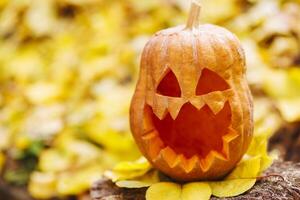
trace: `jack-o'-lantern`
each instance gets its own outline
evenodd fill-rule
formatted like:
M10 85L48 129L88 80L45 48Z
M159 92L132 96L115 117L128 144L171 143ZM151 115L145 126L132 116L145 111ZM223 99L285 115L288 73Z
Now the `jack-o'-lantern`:
M226 29L210 24L198 25L198 18L200 11L199 4L193 3L187 25L163 30L155 34L146 45L142 54L140 75L131 105L130 116L131 127L135 140L144 156L151 162L153 166L176 180L188 181L195 180L213 180L223 177L233 169L240 160L246 151L252 138L253 127L252 112L252 98L245 77L245 58L243 50L237 38Z

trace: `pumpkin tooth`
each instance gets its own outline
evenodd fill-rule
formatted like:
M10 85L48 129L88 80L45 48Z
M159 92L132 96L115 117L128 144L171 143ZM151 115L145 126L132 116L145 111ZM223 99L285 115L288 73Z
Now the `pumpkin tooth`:
M188 170L188 160L185 156L181 154L181 160L180 165L179 165L181 169L185 172Z
M187 100L182 99L174 98L169 97L168 100L168 110L173 120L174 120L177 118L179 111L180 113L181 108L186 101Z
M200 160L200 166L203 172L207 172L209 170L213 163L215 158L214 153L213 155L212 150L205 158Z
M177 154L169 147L165 147L167 148L162 149L160 153L162 156L162 157L166 162L169 166L170 168L174 168L175 167L177 163L176 164Z
M224 91L223 90L223 95L228 99L232 98L234 95L234 91L232 89L228 89Z
M153 110L153 111L156 116L157 117L161 120L163 120L167 114L168 112L167 113L167 108L156 106L158 107L154 107Z
M190 101L191 104L199 110L205 105L205 103L202 97L200 96L198 97L193 97Z
M212 154L217 158L221 160L226 161L228 160L228 157L222 153L221 152L213 151L212 150Z
M228 143L233 140L239 136L238 132L235 130L230 126L229 128L228 126L229 133L225 135L224 135L222 139L226 142Z
M199 163L200 165L198 156L194 155L193 157L187 160L187 163L184 169L186 173L190 173Z
M182 155L180 158L181 159L180 166L182 170L186 173L190 173L195 167L199 161L198 156L196 156L196 155L189 159Z
M153 108L152 106L154 114L161 120L166 116L167 112L168 102L167 97L162 97L164 96L158 95L156 93L155 98L155 100L153 102Z
M186 160L184 156L182 155L184 154L176 154L176 155L173 162L172 161L172 166L171 164L170 169L174 170L175 171L180 171L181 173L185 173L185 169L183 168L182 163L186 162ZM160 160L161 158L164 163L164 164L170 165L169 164L168 162L163 156L161 152L158 157L158 159L154 160L154 162L159 163L161 164ZM164 156L166 156L165 154Z
M184 154L180 154L179 156L178 154L173 164L174 169L177 165L178 167L183 161L184 163L184 159L185 159L183 155Z
M146 94L146 101L145 99L146 104L150 106L151 107L153 107L153 96L154 96L153 92L149 92L147 93Z
M224 139L223 141L223 145L222 152L225 156L226 154L226 156L228 160L230 155L229 154L229 143L228 142L224 142Z
M223 147L222 151L225 156L226 154L227 159L229 159L229 143L238 137L240 135L231 127L228 128L229 131L230 132L222 137L223 143Z
M222 92L218 91L217 92L213 92L203 96L204 101L209 107L213 112L215 115L219 113L222 110L227 99L223 94Z
M153 112L156 116L157 117L161 120L166 116L168 112L167 107L167 103L161 102L163 103L154 103L153 108L152 106Z

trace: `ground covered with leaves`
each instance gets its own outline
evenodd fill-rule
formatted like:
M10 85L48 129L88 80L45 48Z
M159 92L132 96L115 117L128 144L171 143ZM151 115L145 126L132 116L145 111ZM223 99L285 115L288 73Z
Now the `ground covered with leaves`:
M300 189L299 191L300 183L299 177L300 173L300 165L290 162L275 162L264 174L265 176L260 179L253 188L244 194L240 196L235 197L221 198L225 200L241 200L258 199L283 200L281 199L291 200L300 199ZM118 187L111 181L107 179L103 179L96 182L93 186L91 190L91 195L94 200L145 200L146 192L146 188L131 189ZM211 200L216 200L221 199L217 197L212 197Z
M129 105L139 71L139 59L143 46L153 33L164 28L185 23L189 6L189 1L173 0L109 0L1 0L0 5L0 157L1 183L10 188L19 188L34 198L43 199L58 198L71 198L84 199L92 183L100 178L105 170L112 168L121 161L136 160L140 155L131 137L128 122ZM291 151L283 154L285 145L293 145L297 150L299 146L298 122L300 118L300 27L296 25L300 22L300 0L203 0L202 23L210 22L226 27L239 37L246 51L248 68L247 77L254 97L255 111L255 134L272 136L277 131L269 149L287 159L298 161L297 157L289 157ZM295 131L286 137L282 127L290 127L291 123L296 125Z

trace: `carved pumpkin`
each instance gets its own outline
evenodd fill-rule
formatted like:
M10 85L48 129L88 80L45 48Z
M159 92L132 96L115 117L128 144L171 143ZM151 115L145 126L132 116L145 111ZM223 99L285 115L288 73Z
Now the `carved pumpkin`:
M209 180L221 178L233 169L246 151L251 140L253 131L252 110L252 98L245 77L245 59L243 50L237 38L226 29L210 24L201 25L197 23L200 11L200 7L197 3L193 3L187 26L180 26L160 31L154 35L146 45L142 54L140 75L131 105L130 116L131 128L135 139L142 153L152 164L156 168L175 179L184 181L199 180Z

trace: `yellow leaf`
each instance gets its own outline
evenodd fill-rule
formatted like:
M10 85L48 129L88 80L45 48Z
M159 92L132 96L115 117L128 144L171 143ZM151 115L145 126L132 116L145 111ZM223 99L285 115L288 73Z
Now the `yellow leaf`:
M59 195L73 195L80 194L86 191L91 187L92 183L100 179L101 179L103 171L101 164L95 163L96 164L91 164L83 168L79 169L75 171L68 171L59 175L57 179L57 186L56 190Z
M140 159L134 162L123 162L119 163L114 167L114 171L128 171L145 170L149 170L151 167L150 163L143 157L140 158Z
M270 156L266 154L264 155L262 155L261 158L260 166L260 170L259 174L260 174L265 170L271 166L273 162L273 157Z
M267 148L267 141L268 143L266 136L262 135L260 136L258 136L254 137L249 148L247 152L247 155L255 156L259 156L260 160L260 169L258 174L262 173L265 170L272 164L273 160L273 158L268 155Z
M91 162L93 162L99 158L101 158L101 149L100 149L95 145L91 143L84 140L77 139L70 137L65 137L64 141L63 142L59 148L63 151L65 155L63 159L70 157L76 158L74 161L73 166L80 166L88 164ZM63 165L65 163L61 163L63 167Z
M28 184L28 189L30 193L34 198L41 199L49 199L57 195L56 189L56 185L57 177L54 173L47 173L37 172L33 172L30 177L29 186Z
M9 148L10 144L11 136L12 135L10 130L7 128L3 126L0 126L0 150L4 150L8 148ZM1 95L0 98L1 100ZM1 101L0 103L1 104ZM0 106L1 108L1 105Z
M112 171L109 171L105 172L105 176L109 178L113 181L115 182L116 181L127 180L137 178L147 174L152 167L151 166L149 162L143 157L142 157L136 161L132 162L121 162L116 165Z
M255 178L256 178L258 174L260 171L260 164L261 160L260 156L256 156L251 158L242 160L236 167L226 178L226 180L238 179Z
M150 186L146 193L146 200L181 200L181 187L179 184L168 182L161 182Z
M52 148L54 149L48 149L43 151L40 156L38 165L40 170L41 170L44 172L58 172L60 171L67 170L73 166L74 166L74 158L70 156L67 156L64 152L58 151L59 150Z
M95 118L88 123L88 126L86 126L87 131L86 133L89 138L96 143L100 144L105 147L109 151L122 154L122 157L133 160L132 157L137 158L136 155L134 142L129 132L120 132L119 128L117 129L113 126L121 124L121 126L125 122L127 123L127 117L118 117L117 115L113 117L97 118ZM102 103L100 103L106 105L106 107L116 107L113 105ZM104 111L100 113L104 116ZM118 110L120 109L115 109Z
M281 99L276 102L278 102L277 105L279 110L283 117L286 121L291 122L298 121L300 118L300 99L298 96L297 98L289 99Z
M106 171L104 174L104 176L110 179L114 182L122 180L129 180L137 178L142 176L146 174L148 170L138 170L140 171L123 172Z
M212 191L209 184L203 182L203 183L199 182L191 183L186 184L182 186L178 184L170 182L162 182L153 185L147 190L146 195L146 200L158 200L156 199L163 200L209 200L212 193Z
M274 129L270 127L277 127L274 123L274 119L268 120L271 118L267 118L269 119L264 120L263 125L261 125L260 129L256 128L254 136L249 148L247 152L247 155L254 156L259 156L260 160L260 169L258 174L262 173L265 170L272 164L273 160L273 158L268 155L267 149L268 139L270 136L270 129L274 130Z
M272 101L265 98L259 98L254 101L254 108L255 106L254 113L254 119L255 123L254 132L254 139L258 136L264 136L267 137L262 139L266 140L281 126L282 120L278 112L276 112L271 102Z
M182 200L209 200L212 193L211 186L210 188L209 184L200 182L196 182L194 183L190 183L183 185L181 197Z
M4 165L5 161L5 156L1 151L0 154L0 173Z
M31 85L26 89L25 94L29 101L34 104L39 104L48 103L55 100L59 99L62 94L62 92L61 88L53 83L45 82L39 82L32 85Z
M135 177L134 180L121 180L116 182L116 185L120 187L130 188L134 188L147 187L159 182L160 181L159 177L158 172L157 170L151 170L151 171L139 177Z
M257 136L252 138L254 139L252 140L249 148L247 152L247 155L254 156L263 155L267 154L267 138L264 136Z
M270 70L268 76L266 76L263 84L263 88L268 95L276 99L288 99L299 98L300 92L300 69L296 68L291 68L287 70Z
M52 1L47 1L47 0L43 2L39 1L33 1L27 12L25 16L25 19L26 23L33 33L33 35L41 36L47 34L51 33L52 30L53 32L53 26L55 22L55 14L53 9L51 9L53 5L52 6Z
M28 136L23 134L19 134L18 137L17 136L14 140L16 148L20 149L18 150L23 150L29 147L31 142L31 140Z
M211 0L207 1L201 1L201 4L203 4L203 14L203 20L215 23L219 22L221 20L227 19L232 17L238 14L240 8L236 5L238 5L236 0L231 1L221 0ZM217 15L214 13L218 13ZM220 6L215 6L218 5Z
M211 182L209 183L211 187L212 191L212 194L217 197L231 197L239 195L247 191L253 187L256 181L256 179L235 179L233 180L228 180L216 182Z
M212 182L209 183L212 189L212 193L214 196L221 197L230 197L238 195L243 193L250 189L254 185L256 181L256 177L257 177L261 169L261 156L255 156L257 157L252 157L247 159L243 159L232 172L228 175L224 181Z
M151 183L144 182L142 181L128 180L124 180L122 181L117 181L116 184L118 187L129 188L139 188L148 187L153 184Z

